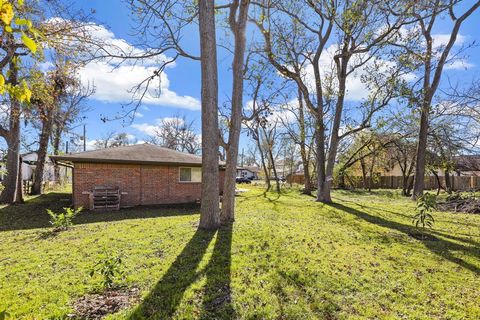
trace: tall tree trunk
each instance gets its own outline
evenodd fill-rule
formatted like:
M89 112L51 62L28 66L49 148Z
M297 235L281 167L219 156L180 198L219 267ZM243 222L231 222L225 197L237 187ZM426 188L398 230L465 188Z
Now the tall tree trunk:
M37 158L36 167L34 173L34 178L32 186L31 195L37 195L42 193L42 187L44 172L45 165L46 161L49 142L52 130L53 122L54 118L52 114L52 110L47 110L44 115L42 122L42 128L39 141L39 147L37 153Z
M375 151L372 155L371 166L370 164L369 173L369 178L368 191L371 192L371 189L372 191L374 181L373 180L373 174L376 158Z
M328 155L326 163L325 173L322 174L323 178L320 182L318 191L317 200L326 203L331 203L331 188L333 180L333 171L339 143L340 141L339 133L346 89L347 67L350 57L344 53L341 57L335 60L337 68L337 76L339 83L339 90L337 96L337 101L335 107L335 112L331 131ZM325 149L325 145L323 140L322 148ZM320 134L324 135L324 127ZM343 51L346 51L345 46ZM321 195L321 199L318 198ZM323 111L322 116L323 118Z
M428 120L430 109L430 104L428 101L422 108L420 122L420 127L418 143L417 147L415 172L414 183L413 188L412 199L415 200L423 195L424 187L425 166L426 162L426 153L428 134L429 121Z
M268 192L271 188L270 177L268 168L265 160L265 156L262 149L259 136L258 128L256 128L255 134L255 138L254 138L257 144L257 147L259 151L261 162L262 167L264 171L265 176L266 192Z
M437 184L437 195L439 195L442 187L441 185L441 181L437 172L433 169L431 171L432 173L435 177Z
M22 203L24 202L23 195L23 184L22 165L22 158L20 155L19 160L19 164L17 178L16 197L16 203Z
M450 173L448 169L446 169L445 172L445 191L450 194L451 192L452 194L452 190L450 177Z
M415 176L412 177L414 178L410 178L409 176L408 182L409 181L407 190L407 194L410 195L412 194L413 184L413 182L415 178Z
M316 201L324 203L331 203L330 188L328 184L327 177L325 169L325 130L323 119L323 111L321 116L320 113L316 115L316 131L315 135L316 145L316 159L317 181L317 196Z
M219 165L218 154L219 150L218 131L218 80L217 65L216 42L214 1L208 0L199 0L199 20L201 63L202 131L202 188L201 209L199 229L217 229L220 225L219 200Z
M299 119L300 150L302 162L304 170L304 185L303 194L311 195L312 190L310 173L309 166L309 160L307 155L306 144L305 118L304 111L304 107L303 102L302 93L300 89L298 89L299 115L298 117Z
M361 158L360 162L362 174L363 189L366 190L367 190L368 186L367 177L366 165L363 158L362 160Z
M2 183L3 185L3 189L0 195L0 203L11 204L19 202L22 202L22 199L18 199L17 195L18 195L17 189L18 187L19 173L21 164L20 161L19 141L20 127L19 123L14 125L10 120L10 125L9 136L7 140L7 145L8 149L6 161L6 174L4 179ZM16 120L12 121L15 122Z
M241 126L243 114L243 86L244 60L246 45L245 31L248 14L249 0L242 0L240 6L238 21L235 17L239 3L235 0L230 10L230 27L234 35L235 40L234 55L232 67L233 79L231 113L228 142L227 141L226 165L222 204L222 208L220 217L222 224L226 224L230 222L234 221L235 199L236 173Z
M402 196L408 196L408 188L409 176L402 172Z
M20 159L20 124L21 104L14 96L10 96L10 103L9 126L8 130L2 130L2 136L5 138L8 148L6 164L6 169L7 173L3 182L4 189L0 195L0 203L4 203L9 204L23 202L21 186L22 177L19 177L20 168L21 164ZM13 85L17 85L18 71L14 63L10 63L10 69L9 82Z
M344 190L346 189L345 176L345 172L344 170L340 170L339 172L338 181L338 188Z
M423 194L424 188L424 179L425 171L427 139L429 123L429 115L432 101L440 82L445 64L449 58L450 52L456 41L458 33L463 22L474 12L480 7L480 1L476 1L460 16L456 18L453 14L453 7L449 8L454 24L447 43L441 53L435 53L440 56L435 66L432 66L433 48L433 39L431 34L433 26L437 13L434 13L427 28L422 23L421 27L423 35L426 41L425 62L424 61L425 70L423 84L423 99L421 113L419 137L418 144L414 186L413 190L412 199L415 200ZM430 76L433 71L433 77ZM453 6L453 2L449 5Z
M281 189L280 188L280 183L276 168L276 167L273 155L272 150L273 149L269 148L268 153L271 162L273 173L273 174L276 184L276 192L279 193L280 193Z
M59 155L60 153L60 146L62 131L63 131L61 126L60 123L56 123L55 128L53 131L52 138L52 142L53 154L55 155ZM58 162L54 162L54 178L56 183L60 183L61 178L60 177L60 166L56 163Z

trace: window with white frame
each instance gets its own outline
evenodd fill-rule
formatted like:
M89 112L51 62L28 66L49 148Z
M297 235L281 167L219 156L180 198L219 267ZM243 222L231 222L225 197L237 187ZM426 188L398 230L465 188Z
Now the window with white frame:
M201 182L201 168L199 167L180 167L179 174L179 181L182 182Z

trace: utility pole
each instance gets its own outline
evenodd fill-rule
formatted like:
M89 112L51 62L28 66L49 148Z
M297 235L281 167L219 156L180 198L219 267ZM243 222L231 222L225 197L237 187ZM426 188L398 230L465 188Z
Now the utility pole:
M241 167L243 167L244 163L244 148L242 148L241 161Z
M65 153L68 154L69 148L69 141L66 141L65 149Z
M83 151L86 151L86 126L84 123L83 128Z

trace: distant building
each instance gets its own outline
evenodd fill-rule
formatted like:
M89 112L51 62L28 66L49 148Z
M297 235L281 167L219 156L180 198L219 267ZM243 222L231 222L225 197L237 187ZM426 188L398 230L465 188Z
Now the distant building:
M455 172L460 176L480 176L480 155L463 155L455 157L454 158L456 163L455 166Z
M36 168L38 156L37 152L29 152L20 155L22 160L21 166L22 180L25 181L33 181L34 173ZM54 163L48 156L44 168L43 181L55 181L54 168ZM0 175L0 181L3 181L4 177L6 173L2 172L6 170L4 163L0 163L0 171L2 171ZM67 168L63 167L59 168L60 177L67 178Z
M461 155L453 157L454 165L454 170L450 173L459 176L480 176L480 155ZM379 173L379 175L384 176L403 176L399 164L396 162L392 162L392 167L386 168L384 172ZM443 170L437 170L438 176L444 176L445 174ZM430 176L431 172L428 172L426 174Z
M237 177L242 177L250 179L257 180L258 178L258 173L260 172L260 168L255 166L244 166L242 167L237 167Z

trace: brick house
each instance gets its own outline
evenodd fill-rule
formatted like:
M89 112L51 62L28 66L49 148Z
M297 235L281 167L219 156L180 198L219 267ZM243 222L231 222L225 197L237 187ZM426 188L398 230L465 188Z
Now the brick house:
M56 162L73 168L72 190L73 194L73 204L75 208L81 207L89 208L89 195L96 186L108 186L120 188L121 196L120 207L128 207L142 205L185 203L198 201L201 197L201 173L202 157L148 144L139 144L84 152L65 155L51 156ZM220 194L223 188L224 168L220 167Z

